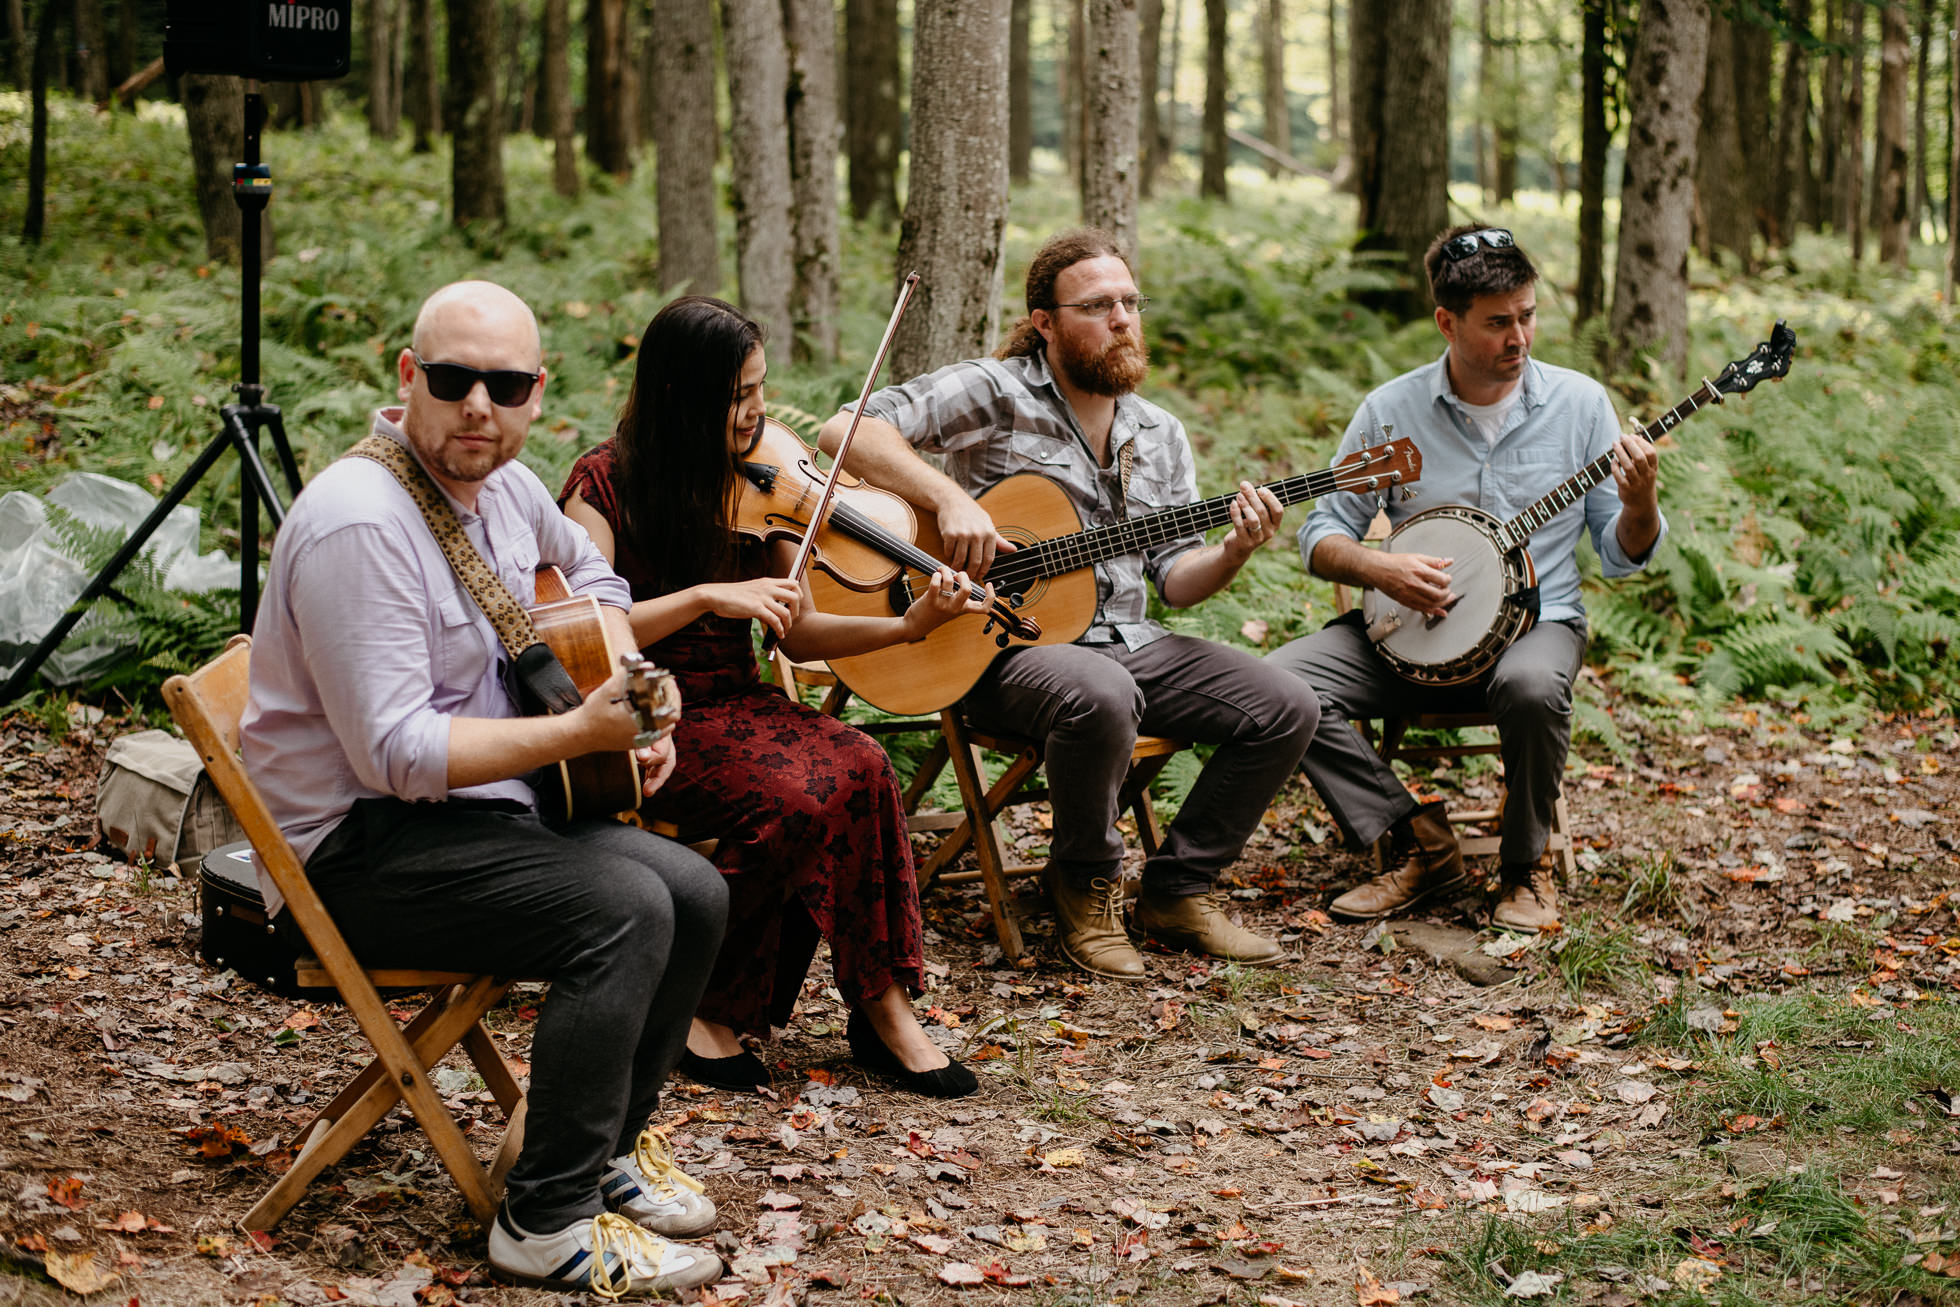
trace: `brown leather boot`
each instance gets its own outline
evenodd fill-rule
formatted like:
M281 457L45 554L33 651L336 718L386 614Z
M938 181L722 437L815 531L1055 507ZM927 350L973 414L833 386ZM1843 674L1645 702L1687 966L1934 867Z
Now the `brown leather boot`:
M1531 933L1557 928L1560 924L1556 871L1542 858L1530 866L1505 866L1501 868L1501 878L1505 887L1502 896L1493 911L1492 924L1500 928Z
M1348 921L1371 921L1412 910L1430 898L1451 894L1467 886L1470 881L1455 834L1450 826L1443 801L1439 800L1424 805L1408 818L1397 842L1407 844L1407 855L1401 865L1346 892L1328 905L1331 916Z
M1085 888L1071 885L1050 867L1042 873L1054 906L1057 923L1057 945L1064 957L1079 969L1107 978L1133 981L1147 979L1142 960L1122 925L1123 890L1119 880L1098 877Z
M1250 966L1270 966L1286 960L1283 948L1276 942L1233 923L1228 916L1229 899L1225 893L1217 891L1194 896L1172 896L1144 893L1138 901L1134 918L1139 932L1169 946Z

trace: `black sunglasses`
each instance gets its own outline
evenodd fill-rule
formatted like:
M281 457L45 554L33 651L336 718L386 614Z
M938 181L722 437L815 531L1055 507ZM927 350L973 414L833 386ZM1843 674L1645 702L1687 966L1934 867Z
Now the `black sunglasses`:
M1511 232L1505 229L1487 228L1460 234L1446 241L1442 247L1444 255L1452 262L1461 261L1478 255L1485 246L1494 249L1510 249L1516 246Z
M510 370L481 370L455 363L429 363L411 351L411 355L425 376L430 394L441 402L458 402L464 400L479 381L484 384L487 396L494 405L506 408L520 407L529 399L539 380L539 373Z

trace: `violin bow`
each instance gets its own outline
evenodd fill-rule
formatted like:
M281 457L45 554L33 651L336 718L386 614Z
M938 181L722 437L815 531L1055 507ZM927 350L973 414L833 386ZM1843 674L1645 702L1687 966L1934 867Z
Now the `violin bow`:
M896 304L863 385L848 428L834 456L817 503L799 543L788 578L800 583L813 555L819 528L834 498L839 476L879 373L920 277L915 270L906 275ZM775 642L773 631L764 640L765 653L773 649Z

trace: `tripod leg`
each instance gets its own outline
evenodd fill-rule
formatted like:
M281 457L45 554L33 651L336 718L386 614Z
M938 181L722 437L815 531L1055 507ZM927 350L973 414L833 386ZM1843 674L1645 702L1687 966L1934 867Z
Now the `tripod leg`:
M39 644L0 687L0 704L10 703L23 693L38 670L86 613L93 601L106 593L128 563L139 553L159 526L217 460L231 442L223 434L212 441L193 464L168 491L149 516L132 532L118 551L102 569Z

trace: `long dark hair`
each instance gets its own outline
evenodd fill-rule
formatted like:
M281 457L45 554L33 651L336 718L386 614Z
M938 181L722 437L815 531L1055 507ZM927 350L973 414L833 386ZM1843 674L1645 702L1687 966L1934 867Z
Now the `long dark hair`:
M727 577L734 555L733 519L737 468L723 437L745 360L764 340L763 328L727 302L701 295L672 300L655 315L641 339L633 382L615 430L623 535L662 594Z

